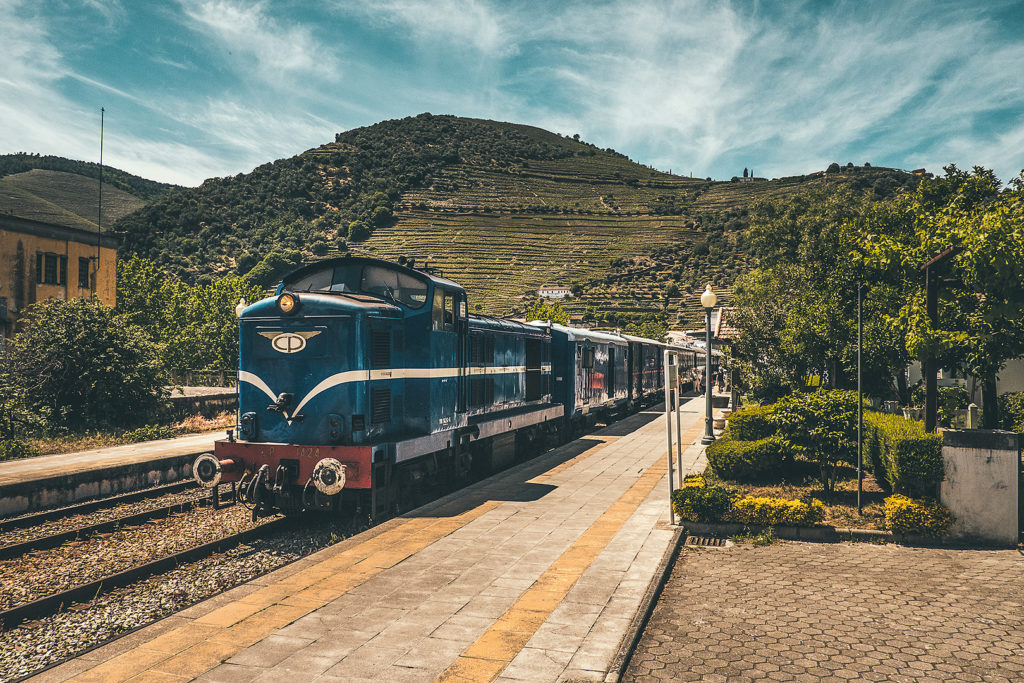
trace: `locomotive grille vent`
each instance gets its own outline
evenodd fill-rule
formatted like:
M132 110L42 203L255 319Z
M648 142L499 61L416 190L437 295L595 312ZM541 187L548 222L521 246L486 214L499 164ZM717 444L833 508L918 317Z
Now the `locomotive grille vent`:
M372 331L371 336L370 361L371 369L386 369L391 367L391 339L390 334L386 331Z
M391 393L389 387L372 388L370 393L371 413L370 420L372 424L382 424L390 421L391 417Z

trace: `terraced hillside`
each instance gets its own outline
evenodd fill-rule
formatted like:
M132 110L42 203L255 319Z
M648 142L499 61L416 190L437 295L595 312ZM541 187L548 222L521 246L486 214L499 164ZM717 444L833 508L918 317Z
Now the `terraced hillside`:
M404 192L395 209L396 224L376 230L367 241L351 246L354 252L394 259L402 255L430 262L469 288L478 310L500 315L515 313L535 297L542 284L576 285L580 294L566 303L571 312L584 314L592 322L613 326L644 315L658 314L672 327L697 325L704 315L698 298L709 281L727 306L735 279L753 265L742 243L748 207L761 198L784 196L830 182L850 182L859 170L770 180L716 182L669 175L633 163L625 164L620 156L588 154L510 165L457 164L443 169L428 186ZM619 315L601 317L610 310Z
M420 262L429 261L471 290L473 305L491 313L507 314L515 311L545 283L583 283L599 279L609 272L609 264L616 259L643 259L654 249L667 244L690 244L700 235L691 228L689 219L671 216L633 215L579 215L468 211L414 209L398 212L395 226L378 230L355 251L393 260L403 255L414 257Z

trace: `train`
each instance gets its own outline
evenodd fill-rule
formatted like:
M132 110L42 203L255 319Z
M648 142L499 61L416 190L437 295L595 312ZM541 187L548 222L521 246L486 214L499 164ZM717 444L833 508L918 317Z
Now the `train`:
M548 321L520 322L469 313L466 289L433 270L403 259L396 263L371 258L348 256L313 262L286 275L271 296L239 310L238 414L236 428L193 462L193 478L218 500L219 484L230 482L233 498L251 506L253 518L279 512L288 514L317 510L351 510L377 519L418 499L429 486L455 487L577 436L599 421L608 421L663 397L665 349L671 348L683 372L703 361L703 350L623 334L575 328Z

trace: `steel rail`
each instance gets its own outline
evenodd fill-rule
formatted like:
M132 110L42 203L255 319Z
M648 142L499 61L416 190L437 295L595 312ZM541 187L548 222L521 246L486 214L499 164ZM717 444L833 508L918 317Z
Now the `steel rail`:
M12 518L0 520L0 533L15 529L25 528L44 522L69 516L91 512L104 507L126 503L176 492L196 487L196 483L192 479L149 489L116 495L111 497L94 500L56 509L43 511Z
M209 504L209 498L190 501L184 501L109 520L83 526L49 535L14 543L0 547L0 560L10 559L34 551L55 548L68 541L89 536L127 526L135 525L155 519L186 511Z
M0 624L5 631L26 620L44 617L59 612L65 607L77 602L88 602L101 595L187 563L201 559L220 551L261 536L291 523L292 519L282 517L250 529L160 558L88 583L78 585L66 590L0 612Z

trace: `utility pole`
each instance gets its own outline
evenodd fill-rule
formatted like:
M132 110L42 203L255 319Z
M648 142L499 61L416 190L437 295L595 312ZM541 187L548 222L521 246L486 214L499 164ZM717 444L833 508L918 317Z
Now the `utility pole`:
M92 294L95 299L98 295L98 282L100 267L102 232L102 197L103 175L103 148L104 126L105 108L101 107L101 129L100 148L99 171L99 187L97 231L97 245L96 266L92 284Z

